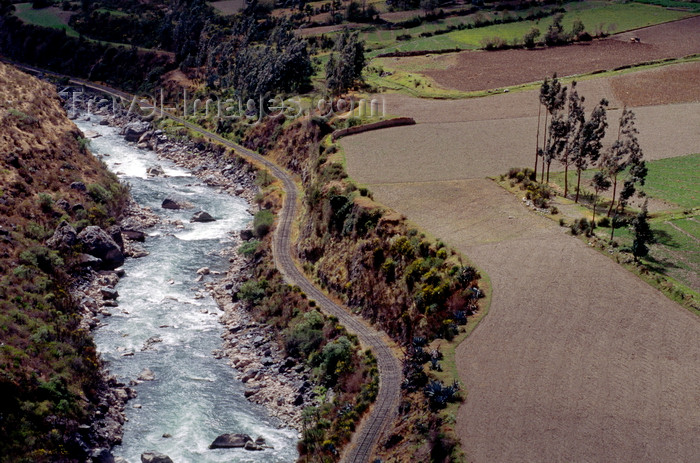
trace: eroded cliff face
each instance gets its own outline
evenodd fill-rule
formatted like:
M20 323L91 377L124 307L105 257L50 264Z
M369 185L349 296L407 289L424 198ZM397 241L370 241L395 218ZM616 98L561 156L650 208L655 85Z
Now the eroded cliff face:
M89 425L97 415L105 414L104 392L109 389L103 377L90 333L80 327L82 310L70 293L71 284L90 272L89 266L99 268L100 260L85 258L87 251L79 239L80 231L97 227L106 230L118 221L129 201L128 191L86 148L88 141L66 115L54 86L0 63L0 397L0 454L12 461L84 461L91 447L108 444ZM107 239L116 233L112 229Z

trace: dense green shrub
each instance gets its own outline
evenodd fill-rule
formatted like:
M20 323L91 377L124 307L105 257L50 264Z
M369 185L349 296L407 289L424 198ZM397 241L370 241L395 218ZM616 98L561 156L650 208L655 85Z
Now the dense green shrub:
M254 216L253 228L253 232L256 237L261 238L268 234L271 228L274 221L274 216L271 210L263 209L265 210L258 211Z
M259 302L266 294L266 290L269 286L267 281L263 279L259 280L249 280L242 284L237 294L239 299L253 303Z
M249 257L255 254L260 244L260 240L251 240L244 243L238 248L238 252L244 256Z

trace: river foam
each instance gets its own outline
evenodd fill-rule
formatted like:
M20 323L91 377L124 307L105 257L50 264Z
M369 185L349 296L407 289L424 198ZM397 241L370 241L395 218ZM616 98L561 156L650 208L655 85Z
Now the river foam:
M125 265L126 275L117 285L119 306L111 309L112 314L94 334L98 348L110 371L126 382L137 378L143 369L148 368L155 373L155 381L141 382L135 387L139 396L127 405L127 422L124 427L123 445L114 448L114 454L132 463L138 463L142 452L153 450L167 454L177 463L262 462L292 462L296 460L297 432L272 418L264 408L245 399L242 385L226 362L213 357L211 352L221 347L222 327L218 321L220 310L197 279L197 269L207 267L215 271L226 271L228 262L221 251L230 243L229 232L241 229L252 219L243 200L216 191L185 170L147 150L138 149L124 141L115 128L84 121L76 121L81 130L98 132L101 136L92 140L91 147L121 179L131 185L132 195L139 204L149 207L163 218L163 224L151 230L143 247L151 254L139 259L128 259ZM218 434L238 432L265 438L274 448L252 453L241 449L209 450L208 446ZM172 195L183 198L196 207L188 210L165 210L160 207L163 199ZM199 209L209 212L217 221L208 223L190 223L191 215ZM155 164L163 167L166 177L148 178L147 169Z

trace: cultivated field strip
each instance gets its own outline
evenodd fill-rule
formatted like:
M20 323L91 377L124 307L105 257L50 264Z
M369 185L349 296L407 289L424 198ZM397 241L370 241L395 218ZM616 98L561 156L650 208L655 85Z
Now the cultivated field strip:
M265 157L167 112L163 112L163 115L211 140L218 142L263 165L282 182L286 193L283 207L279 215L279 221L273 240L273 253L277 267L289 283L299 286L325 312L338 318L350 333L357 335L364 348L371 348L377 359L380 381L378 396L375 403L354 434L352 443L345 452L343 461L350 463L362 463L369 462L373 449L393 421L397 410L400 395L401 377L401 367L399 361L393 354L389 345L380 332L363 322L335 303L316 287L297 267L292 256L291 240L293 220L297 212L298 189L292 178L285 171ZM71 83L83 86L97 91L131 100L134 96L109 87L78 79L70 79ZM11 63L16 66L34 72L47 72L37 68Z

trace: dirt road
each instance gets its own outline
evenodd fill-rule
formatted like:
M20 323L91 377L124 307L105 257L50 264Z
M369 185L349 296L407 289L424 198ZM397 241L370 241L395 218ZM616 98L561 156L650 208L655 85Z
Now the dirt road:
M350 333L356 334L365 348L370 348L376 356L380 378L378 396L369 413L362 421L353 435L352 441L344 453L341 461L351 463L365 463L370 461L375 446L392 423L396 413L400 396L401 368L399 361L393 354L386 335L378 331L331 300L312 283L297 267L293 258L291 242L293 221L298 212L297 206L299 192L291 176L284 170L260 154L249 150L172 114L165 112L165 116L202 135L206 138L232 148L239 154L263 165L282 182L285 190L284 204L279 216L273 240L273 252L276 265L289 284L298 286L326 313L337 317ZM133 96L112 88L79 79L70 79L71 83L81 85L97 91L131 100ZM21 66L24 70L46 72L46 71L26 66Z

